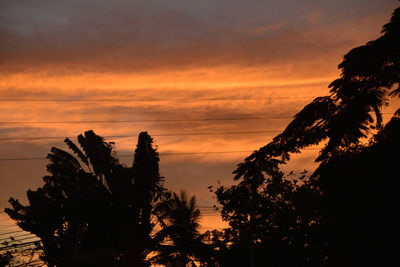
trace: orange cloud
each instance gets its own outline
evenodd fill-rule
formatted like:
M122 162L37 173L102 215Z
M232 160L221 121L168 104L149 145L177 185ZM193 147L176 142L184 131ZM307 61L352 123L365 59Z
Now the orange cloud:
M86 1L65 1L61 3L45 0L35 3L4 0L0 9L0 99L154 99L150 101L49 102L0 102L0 121L82 121L86 123L0 124L0 138L47 136L75 136L89 129L103 136L134 135L146 130L154 136L160 152L173 153L200 151L252 151L269 142L275 133L229 134L234 132L253 131L271 131L283 129L290 119L195 121L200 118L267 117L290 117L300 110L310 99L304 98L328 94L327 86L339 73L336 67L346 51L378 36L382 25L387 21L394 4L387 1L350 2L343 6L340 2L307 1L296 7L281 1L231 1L229 9L224 1L116 1L96 0L96 4ZM232 170L249 153L240 153L161 156L161 173L166 176L166 186L173 190L186 189L188 193L198 195L199 205L212 205L215 201L207 189L207 185L215 185L219 179L225 184L232 183ZM0 206L4 207L9 196L24 198L26 189L40 187L45 170L46 161L2 161L0 165L2 171L0 193ZM0 158L44 157L52 145L65 148L61 139L53 139L1 141ZM294 158L291 165L285 166L285 170L311 168L316 151L306 151ZM136 137L114 138L119 155L132 154L136 143ZM96 120L112 121L121 120L148 120L142 123L90 123ZM205 228L222 223L216 217L210 216L202 220ZM164 101L170 99L206 99L221 98L226 100L178 101ZM164 136L165 134L200 133L225 133L217 134ZM184 119L187 121L161 122L150 122L159 119ZM129 165L133 159L124 156L120 161Z

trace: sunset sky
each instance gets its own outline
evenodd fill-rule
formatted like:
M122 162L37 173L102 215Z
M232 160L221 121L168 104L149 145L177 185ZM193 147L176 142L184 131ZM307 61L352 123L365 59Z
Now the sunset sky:
M72 137L91 129L101 136L131 136L107 138L116 143L115 147L123 163L130 165L133 157L124 156L134 152L139 131L147 131L153 136L161 156L160 167L168 188L175 191L182 189L197 196L199 206L212 206L216 201L206 187L220 182L225 185L233 184L231 171L252 151L267 143L289 122L291 117L314 97L328 94L328 84L340 75L337 67L345 53L352 48L379 37L382 25L388 22L392 12L399 2L395 0L245 0L85 0L38 0L0 0L0 209L4 209L10 196L25 200L26 189L35 189L43 184L42 178L46 173L46 160L14 160L6 161L1 159L44 158L53 146L64 148L63 137ZM285 169L299 171L312 168L316 150L308 150L297 156ZM204 214L203 229L221 226L216 215ZM8 139L16 137L61 137L46 139ZM233 153L185 154L183 152L232 152ZM99 101L80 101L76 100L103 100Z

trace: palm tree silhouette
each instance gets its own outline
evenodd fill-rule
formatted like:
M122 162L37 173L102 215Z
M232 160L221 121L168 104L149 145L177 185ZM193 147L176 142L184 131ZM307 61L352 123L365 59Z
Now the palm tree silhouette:
M172 194L171 198L159 204L156 210L162 229L157 235L158 240L163 240L163 243L158 246L158 253L150 260L157 264L162 264L166 266L196 266L195 261L199 259L201 251L205 249L205 245L202 241L203 237L199 232L199 227L200 211L196 205L196 200L194 196L188 199L185 192L181 191L179 195L175 193Z

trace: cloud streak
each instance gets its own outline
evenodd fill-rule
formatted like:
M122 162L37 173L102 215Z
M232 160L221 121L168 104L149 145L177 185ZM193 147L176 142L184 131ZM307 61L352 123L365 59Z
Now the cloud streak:
M266 117L295 115L313 96L328 95L327 85L338 75L337 65L346 51L378 36L382 25L387 21L397 1L385 0L328 1L306 0L284 0L262 1L222 0L184 1L176 0L126 1L122 0L56 1L2 0L0 3L0 121L87 121L79 124L0 124L0 138L47 136L75 136L90 129L103 136L134 135L146 130L152 135L162 134L261 131L282 130L290 119L194 121L200 118ZM206 188L220 180L225 184L232 183L232 170L248 153L161 156L161 172L166 178L168 188L177 191L182 188L198 196L200 205L211 205L215 202ZM274 133L155 136L160 152L173 153L200 151L252 151L269 142ZM4 206L11 195L23 199L27 188L34 189L42 184L41 178L45 173L46 161L5 162L0 162L1 173L0 206ZM52 139L0 141L0 157L45 157L52 145L66 149L61 140ZM315 149L298 155L286 170L301 170L314 167ZM119 155L132 154L137 141L136 137L114 138ZM1 99L53 100L58 99L109 99L114 101L85 102L73 101L19 102L5 101ZM142 123L89 123L96 120L148 120ZM214 217L204 218L205 226L219 224ZM225 100L168 101L172 99L217 99ZM161 119L183 119L187 121L150 122ZM124 156L122 162L129 165L133 159ZM115 101L119 99L140 101Z
M306 1L306 6L294 8L284 1L281 7L274 1L268 6L259 1L244 4L234 1L228 10L222 2L206 1L209 5L200 5L199 9L209 13L200 13L195 9L198 1L189 1L185 4L165 6L158 1L159 5L143 1L96 1L95 5L88 6L88 2L70 1L60 6L43 0L40 11L28 1L14 2L5 1L1 18L3 25L0 30L0 35L4 41L0 48L2 72L41 71L64 73L101 72L133 72L167 70L184 70L190 68L204 68L220 66L292 66L297 69L306 69L302 61L307 61L309 68L322 69L321 73L328 71L332 73L340 55L349 47L365 39L366 35L372 32L371 28L378 28L388 16L388 10L393 1L386 1L377 8L376 1L363 2L367 16L361 14L345 12L346 6L340 1L335 1L331 5L321 6L314 1ZM348 17L340 16L327 16L332 10L347 13ZM281 9L286 8L278 18L275 14L274 8ZM351 35L356 29L357 35ZM346 38L337 38L339 34Z

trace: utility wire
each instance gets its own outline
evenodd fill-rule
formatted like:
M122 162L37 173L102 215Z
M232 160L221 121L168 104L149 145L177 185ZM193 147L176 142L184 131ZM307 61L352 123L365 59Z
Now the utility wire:
M0 233L0 236L5 235L7 235L15 233L26 232L22 230L19 230L17 231L8 232L4 233Z
M0 224L0 227L8 227L15 226L15 224Z
M240 151L215 151L195 152L187 152L167 153L159 153L160 156L166 156L185 155L191 155L212 154L218 154L239 153L247 153L254 152L254 150L244 150ZM48 158L42 157L28 157L24 158L0 158L0 161L8 161L27 160L45 160ZM124 155L118 155L118 157L131 157L135 155L133 154L128 154ZM305 150L318 150L322 148L305 148L307 149L302 149Z
M75 124L92 123L135 123L158 122L186 122L209 121L224 121L247 120L257 120L280 119L293 119L295 116L269 116L267 117L239 117L217 118L209 118L187 119L164 119L142 120L98 120L76 121L0 121L0 124L70 124L77 123ZM381 113L384 114L393 114L393 113Z
M23 240L34 239L32 238L36 238L38 239L33 241L40 241L37 236L31 236L33 237L29 237L18 239L12 240L9 242L7 243L9 244L13 243L14 245L14 242L18 242Z
M159 153L159 155L167 156L178 155L187 155L206 154L212 154L231 153L244 153L253 152L251 151L209 151L205 152L189 152L169 153ZM24 158L0 158L0 161L7 161L26 160L45 160L48 158L44 157L28 157ZM125 155L117 155L120 157L128 157L135 156L132 154L129 154Z
M227 132L214 132L192 133L183 133L161 134L154 134L150 135L156 137L171 136L193 136L210 135L241 134L248 134L269 133L275 133L280 132L282 131L275 130L272 130L268 131L249 131ZM64 136L43 136L41 137L12 137L0 138L0 141L23 140L39 140L54 139L58 139L67 138ZM112 135L108 136L104 136L102 137L108 139L111 138L121 138L136 137L139 135ZM75 138L73 137L67 137L70 138Z
M30 261L30 262L17 265L13 265L13 267L32 266L32 267L34 266L38 266L39 267L44 266L45 262L44 262L41 260L33 260L35 261ZM37 265L36 264L37 263L42 263L41 265ZM32 265L33 264L34 264L36 265Z
M27 237L19 239L14 240L11 242L18 242L23 240L27 240L36 238L38 240L32 240L35 241L40 241L40 238L36 236L30 236L32 237Z
M16 226L17 227L16 223L15 225L6 225L0 226L0 230L4 230L9 229L7 230L12 230L12 228L16 228L17 230Z
M286 99L308 99L318 97L316 96L288 96L286 97L248 97L226 98L149 98L127 99L26 99L6 98L0 99L0 102L156 102L154 101L167 102L169 101L174 102L185 102L208 101L233 101L256 100L263 100Z
M1 228L0 227L0 231L9 231L18 230L19 228L16 224L15 227Z
M5 250L11 248L17 248L33 245L37 243L38 242L40 242L40 240L36 240L38 241L31 241L20 244L14 244L2 247L0 247L0 251L3 250Z
M33 234L29 233L20 235L12 236L5 238L1 238L0 241L6 240L10 240L12 238L10 237L14 238L14 240L18 241L18 240L17 238L26 236L33 235L35 237L37 237Z
M246 120L256 120L279 119L287 119L294 118L291 116L271 116L267 117L241 117L219 118L209 118L187 119L165 119L143 120L104 120L82 121L0 121L0 124L71 124L75 123L79 124L86 123L135 123L158 122L186 122L209 121L223 121Z

